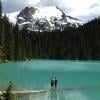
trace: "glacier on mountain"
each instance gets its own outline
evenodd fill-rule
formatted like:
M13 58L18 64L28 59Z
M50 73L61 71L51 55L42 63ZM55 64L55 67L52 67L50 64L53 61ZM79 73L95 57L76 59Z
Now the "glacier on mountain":
M77 26L82 25L82 22L79 20L70 16L67 14L63 12L64 11L55 6L49 6L47 7L25 7L22 11L18 11L13 13L7 14L8 18L9 18L10 22L15 23L13 24L18 23L19 25L20 26L25 27L29 30L34 31L41 31L39 32L46 31L59 30L63 31L63 30L68 28L71 27L79 27Z

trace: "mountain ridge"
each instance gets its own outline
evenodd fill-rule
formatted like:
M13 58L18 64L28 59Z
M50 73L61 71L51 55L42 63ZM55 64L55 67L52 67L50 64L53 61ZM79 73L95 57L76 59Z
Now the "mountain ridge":
M19 25L20 26L25 27L30 30L33 31L42 31L40 32L45 31L59 30L64 31L62 30L66 29L70 27L77 27L82 24L82 22L76 18L72 17L73 16L68 15L65 13L59 8L55 6L49 6L47 7L39 7L41 8L37 7L39 8L35 7L25 7L23 10L9 14L7 14L9 17L10 22L15 23L17 22Z

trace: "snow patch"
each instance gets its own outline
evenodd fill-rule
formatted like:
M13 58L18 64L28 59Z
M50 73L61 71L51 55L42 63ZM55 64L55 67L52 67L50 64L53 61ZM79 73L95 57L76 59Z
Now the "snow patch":
M33 18L40 18L38 19L43 18L47 18L48 21L50 21L50 19L52 16L61 17L62 13L62 12L58 10L55 6L50 6L48 7L41 7L37 9L35 15L34 13Z
M17 20L17 15L21 12L19 11L16 12L8 14L6 14L9 19L10 22L16 24Z

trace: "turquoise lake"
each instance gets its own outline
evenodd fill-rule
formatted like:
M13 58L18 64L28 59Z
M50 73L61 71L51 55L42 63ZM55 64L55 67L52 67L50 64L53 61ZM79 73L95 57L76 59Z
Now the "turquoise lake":
M50 85L50 80L52 76L56 76L56 77L58 81L58 86L57 88L61 90L57 91L51 91L44 93L40 93L24 95L18 98L18 100L100 100L100 62L98 61L80 61L54 60L32 60L30 61L23 61L23 62L0 64L0 89L2 90L6 89L10 80L14 85L14 90L43 90L47 89L46 90L51 88ZM69 88L68 90L66 89Z

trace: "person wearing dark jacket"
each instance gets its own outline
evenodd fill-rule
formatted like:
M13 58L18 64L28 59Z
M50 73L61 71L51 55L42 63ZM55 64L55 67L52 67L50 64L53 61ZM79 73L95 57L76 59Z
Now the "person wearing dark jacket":
M58 79L57 81L56 77L52 77L51 80L51 89L56 89L57 87Z
M58 81L55 76L55 88L56 90Z
M51 88L53 89L55 84L55 80L53 76L51 79Z

